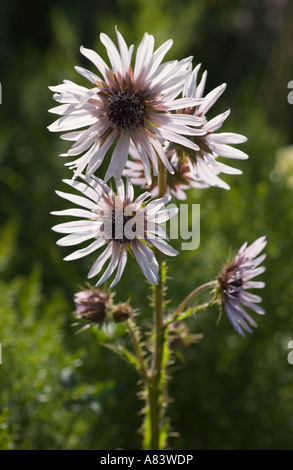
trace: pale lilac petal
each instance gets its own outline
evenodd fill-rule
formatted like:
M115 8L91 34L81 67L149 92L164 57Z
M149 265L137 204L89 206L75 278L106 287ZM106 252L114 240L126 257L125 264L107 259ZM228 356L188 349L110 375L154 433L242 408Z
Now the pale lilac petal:
M113 281L110 286L110 288L114 287L119 281L120 280L125 268L127 260L127 249L126 247L122 247L121 250L122 250L121 252L119 264L117 269L115 277Z
M243 275L243 279L246 281L250 280L251 278L256 277L261 274L265 271L265 267L260 267L255 269L254 269L250 271L250 272Z
M179 252L165 242L165 241L154 236L152 236L149 240L151 243L153 245L163 253L169 256L175 256L179 254Z
M82 257L86 256L94 251L95 251L107 243L105 239L101 238L101 239L95 241L85 248L77 250L64 258L65 261L69 261L78 259Z
M127 178L126 181L126 198L131 201L133 201L134 195L134 191L133 186L129 178Z
M137 50L135 65L134 70L134 79L138 81L142 80L143 78L150 69L150 65L151 65L150 61L153 54L154 46L154 36L145 33L141 42Z
M96 284L96 286L98 286L104 283L112 274L116 268L118 264L120 257L120 245L118 245L114 243L112 248L111 259L111 260L103 275L102 276Z
M123 170L127 161L128 157L129 148L130 142L130 135L122 134L118 140L118 141L112 155L111 161L105 176L105 181L108 181L112 176L118 179L121 178Z
M204 102L200 105L197 112L201 114L205 115L208 111L218 99L224 91L226 87L226 84L222 84L213 90L205 96L205 98Z
M70 246L79 244L92 238L93 238L93 232L94 231L90 230L86 232L77 232L66 236L62 238L57 241L57 245L62 246Z
M117 73L123 74L123 70L122 65L121 58L115 45L111 39L106 35L106 34L102 33L100 35L100 39L104 46L106 47L108 56L110 60L114 74L118 74Z
M84 207L88 209L93 210L95 209L95 204L91 201L86 198L80 196L62 192L60 191L56 191L56 194L63 198L68 200L73 203Z
M74 208L70 209L67 209L59 211L54 211L50 212L50 214L55 215L72 216L74 217L93 218L95 216L93 212L82 209Z
M249 289L250 288L264 288L265 286L265 282L259 281L246 281L245 284L245 288Z
M218 155L222 157L228 158L239 159L243 160L248 158L248 155L242 151L238 149L228 146L230 145L220 144L212 144L212 146L209 142L210 146L209 144L210 149L216 153Z
M96 203L99 197L98 193L92 187L87 184L74 180L64 179L63 182L74 188L90 199Z
M67 130L71 130L83 127L94 124L97 120L97 118L89 115L86 111L81 110L73 115L63 116L47 127L52 132L63 132Z
M265 236L259 238L248 247L246 248L245 252L246 256L250 258L254 258L263 250L267 243L266 238Z
M59 233L72 233L76 232L77 233L84 232L92 230L94 233L97 224L100 225L97 221L85 220L77 220L79 221L64 222L66 223L59 224L52 227L52 230Z
M170 39L171 40L168 40L164 43L155 51L153 55L151 68L146 76L146 78L151 77L156 71L159 65L163 59L166 54L172 46L174 42Z
M133 49L133 46L130 47L129 50L123 37L118 30L116 25L115 29L118 41L119 48L121 57L122 68L123 76L125 76L129 71L129 69L131 61L131 57Z
M240 134L225 132L221 132L223 133L217 133L209 135L209 141L219 144L223 144L227 143L232 144L238 144L243 143L247 141L247 137L244 136Z
M105 156L107 152L113 143L116 137L117 133L116 131L113 131L106 139L102 145L97 149L97 151L92 154L91 157L90 161L88 165L87 172L88 175L92 175L99 167L102 163Z
M259 303L262 301L262 298L259 296L243 290L242 289L240 297L242 301L243 300L248 301L248 302Z
M230 110L227 110L227 111L221 114L210 120L204 125L204 129L207 133L211 133L217 131L222 125L229 115L230 114Z
M143 166L145 178L146 178L146 183L150 185L152 182L151 172L149 159L147 151L145 149L143 141L139 142L139 138L135 133L132 137L132 141L135 146L139 151L138 153L135 148L133 153L131 154L133 154L137 155L139 159L140 159Z
M175 110L197 106L203 102L203 99L187 98L182 98L180 99L179 99L172 101L169 102L168 105L169 110ZM198 116L193 116L196 117Z
M92 266L88 274L88 278L91 278L97 275L102 269L104 265L107 260L112 254L113 245L111 242L98 258Z
M137 244L133 243L132 246L132 250L139 265L142 271L145 276L149 281L151 283L156 285L158 282L158 273L157 269L153 267L149 264L149 260L146 257L146 252L141 248L142 242L140 245L138 241L137 240Z
M81 46L80 50L82 54L90 60L98 69L102 74L104 78L106 78L108 73L109 73L109 69L107 65L101 57L94 51Z
M97 75L90 71L79 66L76 66L74 67L77 72L87 79L92 83L96 85L97 85L97 83L101 81L100 77L97 76Z
M190 74L187 78L184 84L182 92L182 96L185 97L195 98L198 96L197 91L197 78L198 72L202 64L198 64ZM191 65L190 70L192 67Z
M123 202L125 198L125 189L124 184L122 180L123 179L118 179L120 180L116 180L116 184L117 194L118 198Z
M190 140L181 135L174 133L176 132L169 131L161 127L160 132L161 134L164 139L173 142L177 143L183 146L191 149L197 151L199 150L199 146ZM200 130L199 133L201 132Z
M238 314L236 309L234 309L230 306L229 302L226 302L225 306L227 315L232 325L236 332L242 336L244 336L244 333L241 327L242 326L250 332L252 332L252 331L249 327L245 328L246 323L244 326L243 323L240 327L239 320L239 314Z

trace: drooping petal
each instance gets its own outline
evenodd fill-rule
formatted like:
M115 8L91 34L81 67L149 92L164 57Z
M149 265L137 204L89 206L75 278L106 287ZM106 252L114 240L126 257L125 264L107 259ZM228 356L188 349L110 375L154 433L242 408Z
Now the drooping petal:
M86 247L75 251L69 255L64 258L65 261L69 261L78 259L87 255L95 251L101 247L106 244L106 240L102 238L98 240L96 240Z
M88 278L91 278L99 274L108 258L112 255L113 244L111 243L110 243L98 258L92 266L88 274Z

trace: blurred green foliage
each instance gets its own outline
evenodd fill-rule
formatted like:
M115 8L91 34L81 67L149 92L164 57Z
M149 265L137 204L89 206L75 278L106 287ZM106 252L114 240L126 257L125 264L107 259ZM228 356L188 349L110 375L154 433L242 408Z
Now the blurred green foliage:
M54 105L48 86L57 84L66 78L82 83L82 79L74 70L74 65L90 66L79 53L80 44L96 49L105 58L105 52L99 41L99 33L103 31L113 37L116 23L128 42L137 45L145 31L155 35L157 46L170 37L175 41L168 58L181 58L190 55L208 71L207 92L224 81L229 86L208 117L232 108L224 130L246 134L249 141L240 147L250 155L249 161L237 162L244 175L224 177L231 187L229 192L215 188L189 192L189 203L201 203L201 245L195 252L184 251L169 263L170 308L177 305L188 292L200 283L215 277L228 256L231 247L234 251L246 240L250 243L263 234L268 238L265 280L267 285L262 294L267 315L257 318L258 328L244 339L236 335L224 317L217 326L218 313L216 309L202 313L188 322L192 332L204 334L200 343L186 347L180 354L185 359L172 365L170 420L179 437L170 439L170 446L179 449L291 449L293 425L293 369L287 360L289 340L293 339L292 301L293 239L292 185L288 184L290 165L280 174L274 169L277 151L293 143L293 107L287 103L287 83L293 79L292 19L293 9L290 1L258 0L242 1L130 0L70 2L66 0L35 3L3 0L0 4L0 81L2 85L2 103L0 107L0 179L1 201L0 256L0 338L3 362L0 366L0 449L135 449L141 446L137 429L141 423L139 412L143 405L136 395L138 376L113 353L98 344L96 332L91 329L75 336L72 295L85 280L92 258L64 263L65 249L56 246L56 237L50 227L56 223L49 211L66 208L55 194L55 189L62 189L61 179L71 176L59 155L68 145L46 130L53 117L46 111ZM151 308L144 309L150 290L134 261L129 259L127 271L116 289L117 300L125 301L131 296L133 307L142 309L144 318L151 316Z

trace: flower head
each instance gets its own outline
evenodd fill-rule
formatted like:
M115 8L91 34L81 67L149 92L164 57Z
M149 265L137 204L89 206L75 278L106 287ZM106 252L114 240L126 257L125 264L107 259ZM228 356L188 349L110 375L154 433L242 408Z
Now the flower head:
M154 37L146 33L138 47L134 67L130 66L134 46L128 47L123 37L116 28L119 51L108 36L102 32L100 38L107 51L111 66L109 67L99 55L92 50L81 47L81 53L97 67L99 75L80 67L76 67L77 71L91 82L93 86L89 89L66 80L61 85L49 87L55 93L54 98L60 105L49 111L62 116L49 126L49 131L72 131L60 137L75 142L65 155L73 157L84 154L76 160L67 164L79 175L86 169L87 175L91 175L100 167L108 150L116 143L105 177L105 182L112 177L120 178L128 158L129 148L132 143L138 150L148 184L151 183L150 161L156 176L158 169L158 157L172 174L173 170L166 156L162 146L163 141L178 143L195 151L199 149L198 145L188 137L202 134L201 130L194 128L205 122L201 116L172 112L201 103L203 99L185 98L176 99L181 92L192 57L178 61L171 61L161 64L164 57L172 45L172 40L167 41L154 52Z
M264 310L257 304L261 302L262 298L245 290L252 288L263 288L266 283L259 281L251 281L251 279L259 275L265 271L265 267L259 266L265 258L265 254L258 256L267 244L265 237L260 237L248 247L247 242L242 245L232 262L229 262L222 271L218 279L218 288L221 294L222 310L225 311L233 327L240 335L244 336L244 331L252 332L250 325L256 327L257 325L250 315L248 315L242 305L249 308L259 314L265 314Z
M96 285L97 286L104 282L116 271L115 277L110 287L114 286L120 279L126 264L128 250L133 253L145 276L152 284L157 284L159 266L151 247L155 247L166 255L173 256L179 253L166 242L167 236L162 225L177 212L177 208L165 209L165 204L172 199L168 196L150 201L146 201L151 195L147 191L134 200L134 193L132 184L127 180L126 189L122 180L116 180L117 194L108 185L97 177L94 176L84 181L72 180L63 181L83 194L83 196L57 191L58 195L82 207L53 212L52 214L80 217L81 220L59 224L53 227L54 231L67 234L56 243L62 246L76 245L94 239L91 244L72 253L64 258L67 260L72 260L80 258L106 246L89 271L88 279L98 275L109 258L111 259L104 273Z
M172 195L180 200L186 200L186 191L191 188L195 188L200 189L208 187L208 185L196 179L194 172L190 170L190 165L187 159L176 152L172 151L166 153L174 172L173 174L167 173L166 188L166 193ZM145 176L142 164L136 149L132 148L130 153L133 159L128 161L125 169L124 174L129 176L133 184L150 190L152 196L158 196L158 181L153 181L151 185L148 185Z
M242 174L240 170L231 167L219 161L218 157L237 159L246 159L249 157L244 152L229 145L234 144L244 143L248 139L243 135L227 132L219 133L215 132L220 129L224 122L230 114L229 110L209 120L205 119L205 121L200 128L203 134L189 137L199 148L196 150L187 148L183 145L170 143L168 146L168 159L171 160L175 155L186 157L195 180L205 183L209 186L216 186L226 189L230 189L229 185L220 179L218 175L221 173L234 174ZM206 117L206 114L222 94L226 88L226 84L222 84L204 96L204 91L207 74L206 70L202 75L201 81L197 85L197 77L200 66L199 63L186 79L182 94L185 99L199 99L204 97L204 101L199 105L188 107L177 112L182 112L186 115L191 115L199 118Z

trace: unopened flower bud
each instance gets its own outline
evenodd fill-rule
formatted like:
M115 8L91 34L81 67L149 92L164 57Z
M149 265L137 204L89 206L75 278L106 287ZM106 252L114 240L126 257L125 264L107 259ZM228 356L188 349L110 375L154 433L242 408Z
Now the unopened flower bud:
M131 307L127 302L123 303L119 303L115 308L113 312L113 318L115 322L122 322L127 320L132 317L133 313L133 311Z
M87 289L79 292L74 295L74 300L76 307L76 316L81 319L87 320L91 323L96 323L101 324L104 320L106 316L106 312L110 296L108 293L93 288L91 289Z

